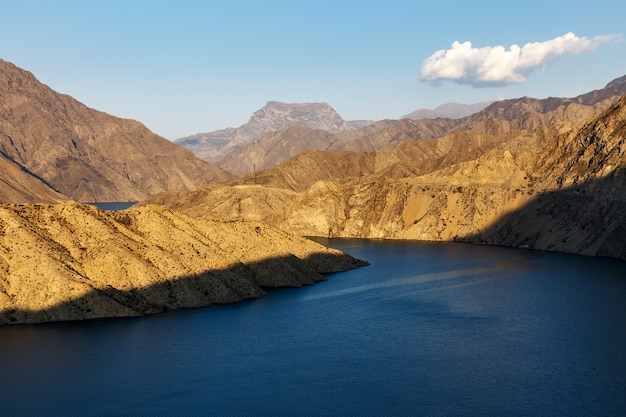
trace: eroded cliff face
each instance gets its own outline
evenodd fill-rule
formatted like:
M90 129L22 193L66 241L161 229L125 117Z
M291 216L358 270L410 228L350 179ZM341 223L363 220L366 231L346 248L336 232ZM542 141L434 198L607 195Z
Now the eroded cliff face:
M311 241L253 221L225 221L208 218L191 218L154 205L122 212L103 212L94 207L70 202L57 205L0 206L0 324L23 323L144 315L180 308L205 306L215 303L227 303L264 295L262 287L281 286L300 286L324 279L322 273L337 272L366 264L337 251L326 248Z

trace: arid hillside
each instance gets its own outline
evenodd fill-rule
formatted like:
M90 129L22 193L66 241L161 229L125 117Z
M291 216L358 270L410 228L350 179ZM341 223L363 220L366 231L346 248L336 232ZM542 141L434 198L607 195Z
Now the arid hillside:
M247 124L237 129L231 129L193 136L176 141L200 156L237 175L245 175L276 167L288 159L304 152L313 150L328 151L374 151L396 148L408 142L438 138L458 132L495 135L510 131L531 130L544 126L567 125L587 119L607 108L626 92L626 75L610 82L603 88L571 98L556 98L538 99L527 97L482 104L479 112L464 117L436 118L421 118L417 120L384 120L356 129L359 124L345 122L327 105L308 104L290 105L279 103L270 104L254 114ZM210 148L216 150L219 146L219 152L207 157Z
M440 136L445 130L439 132L422 129L429 125L420 123L418 131L414 130L416 121L404 120L392 125L393 129L386 128L368 137L375 140L380 134L392 132L394 137L398 138L398 143L386 149L360 152L352 151L333 152L325 151L309 151L296 155L279 166L236 179L235 184L256 184L276 188L285 188L302 192L319 180L344 182L349 181L372 181L378 178L403 178L423 175L458 163L475 159L493 149L519 149L536 148L556 139L558 135L583 125L588 116L586 111L580 118L571 117L572 121L558 121L552 124L540 122L535 124L530 121L545 118L540 114L525 114L520 119L506 120L490 118L475 122L469 130L460 131ZM566 115L571 113L566 109L558 108L553 112Z
M338 272L366 264L347 255L258 222L240 220L226 221L208 218L196 219L155 206L121 212L103 212L91 206L70 202L56 205L0 206L0 324L33 323L50 321L146 315L173 309L205 306L215 303L228 303L263 295L263 287L300 286L324 279L322 273Z
M69 198L79 201L136 201L158 192L177 189L192 190L203 183L233 178L230 174L197 158L190 152L154 134L139 122L117 118L89 108L70 97L56 92L39 82L32 74L0 59L0 164L6 166L0 187L1 202L56 201Z
M433 240L458 240L626 258L626 247L623 243L626 202L624 191L626 102L625 96L602 113L584 121L562 121L521 129L523 120L529 120L531 113L514 120L488 119L476 124L468 131L459 131L439 139L411 141L396 149L373 152L308 152L291 159L279 167L246 177L230 185L213 185L199 188L195 193L160 194L149 200L195 216L208 213L219 217L257 219L301 235ZM548 113L566 111L559 107Z

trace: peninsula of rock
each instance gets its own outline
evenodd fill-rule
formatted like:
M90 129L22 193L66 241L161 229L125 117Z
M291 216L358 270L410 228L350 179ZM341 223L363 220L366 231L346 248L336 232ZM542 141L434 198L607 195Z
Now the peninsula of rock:
M193 218L156 206L150 206L118 212L101 211L93 206L69 202L55 205L33 204L0 206L0 324L13 324L147 315L174 309L207 306L216 303L229 303L264 295L264 288L282 286L301 286L325 279L322 274L342 271L367 264L339 251L327 248L309 240L254 221Z

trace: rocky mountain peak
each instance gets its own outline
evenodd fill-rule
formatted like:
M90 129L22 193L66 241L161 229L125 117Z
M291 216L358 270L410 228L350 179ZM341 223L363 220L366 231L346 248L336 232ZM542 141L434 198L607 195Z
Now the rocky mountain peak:
M317 103L287 103L276 101L268 101L265 106L254 112L250 118L248 123L262 120L268 122L274 121L280 118L281 127L294 124L301 125L305 125L309 123L315 123L324 120L324 124L331 126L335 125L338 126L344 121L340 115L327 103L323 102Z
M300 126L318 130L322 130L334 132L343 130L345 122L341 116L327 103L286 103L275 101L269 101L265 106L254 112L247 123L239 128L231 145L232 147L242 144L253 142L261 138L266 133L277 131L289 126Z
M344 120L333 107L326 103L288 103L276 101L268 101L264 106L252 114L247 123L235 129L227 129L197 134L176 140L175 143L188 149L202 159L212 162L219 162L227 154L241 147L258 141L266 134L279 131L291 126L296 126L333 133L364 127L374 122L365 120L349 121Z

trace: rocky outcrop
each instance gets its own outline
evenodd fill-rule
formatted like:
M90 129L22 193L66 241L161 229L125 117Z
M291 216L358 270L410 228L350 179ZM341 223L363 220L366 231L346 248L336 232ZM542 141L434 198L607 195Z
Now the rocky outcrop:
M214 303L228 303L263 295L263 287L280 286L300 286L324 279L322 274L354 268L366 264L340 252L257 222L239 220L225 221L208 218L193 218L155 206L118 212L103 212L92 206L70 202L57 205L34 205L0 206L0 324L45 322L50 321L145 315L173 309L205 306Z
M235 158L228 158L228 154L244 146L255 143L268 133L277 132L291 126L296 126L318 131L334 133L363 127L374 123L370 121L345 121L328 103L284 103L270 100L265 106L253 113L247 123L237 128L232 128L206 133L201 133L175 140L175 143L188 149L204 160L232 168L241 169L236 166L222 165L222 160L227 159L232 160ZM264 164L252 158L242 158L246 162L246 173L252 172L252 166ZM271 148L265 148L261 151L266 151Z
M199 185L212 181L233 179L232 175L195 157L192 153L151 132L139 122L117 118L89 108L70 97L56 92L39 82L32 74L0 59L0 154L3 164L11 167L6 169L14 172L23 171L17 185L11 180L0 184L0 196L7 197L0 202L57 201L61 198L69 198L79 201L136 201L158 192L175 189L192 190ZM26 185L20 191L19 183ZM33 189L32 195L24 192ZM14 174L12 180L19 180Z

